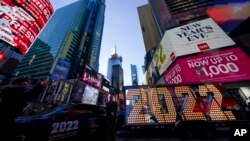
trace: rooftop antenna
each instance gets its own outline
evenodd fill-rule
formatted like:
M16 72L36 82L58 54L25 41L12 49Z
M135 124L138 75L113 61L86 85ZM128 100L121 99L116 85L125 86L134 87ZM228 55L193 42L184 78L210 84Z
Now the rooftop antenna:
M116 41L115 43L115 53L116 55L117 46L116 45Z

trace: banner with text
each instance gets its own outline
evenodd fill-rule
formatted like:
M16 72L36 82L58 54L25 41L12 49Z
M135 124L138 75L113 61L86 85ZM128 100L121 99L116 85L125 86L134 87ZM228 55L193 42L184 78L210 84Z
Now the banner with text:
M182 56L199 52L202 52L207 50L220 48L235 45L234 41L210 18L195 22L175 28L166 31L155 53L154 52L154 56L153 60L158 70L160 75L166 70L176 57Z
M221 82L219 83L236 82L250 80L250 72L247 66L250 64L250 58L239 48L233 48L210 53L206 54L202 54L178 59L164 74L165 84L185 84L205 82Z

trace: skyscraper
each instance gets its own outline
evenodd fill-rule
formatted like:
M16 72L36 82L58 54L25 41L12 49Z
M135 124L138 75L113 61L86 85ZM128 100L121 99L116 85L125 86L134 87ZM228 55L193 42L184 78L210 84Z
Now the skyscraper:
M136 65L131 64L131 73L132 85L138 85L138 73Z
M156 24L155 24L152 13L148 4L141 6L137 8L140 22L142 33L144 41L144 42L146 53L153 49L153 48L157 47L158 44L160 40L160 35L158 31L157 30Z
M112 86L115 88L120 90L123 85L123 76L122 61L122 57L117 54L116 51L116 46L114 52L111 53L111 58L109 58L108 62L108 66L107 77L110 81Z
M104 15L105 6L103 1L99 0L81 0L76 2L59 9L55 12L41 34L32 46L30 50L21 63L15 71L15 76L24 75L28 75L34 78L51 78L51 76L55 76L55 72L56 73L63 76L62 78L71 79L77 78L82 76L85 64L90 64L91 56L93 53L93 48L100 48L100 44L102 31L100 21L103 21L104 16L101 16L102 13ZM59 65L64 67L63 71L68 70L65 72L61 72L56 70L55 68L60 68ZM95 33L101 31L99 36ZM99 14L99 19L97 18ZM94 53L98 55L98 53Z
M123 77L123 70L121 65L113 65L112 68L112 74L111 83L112 81L111 85L117 90L121 91L123 86L123 80L124 82Z
M92 38L93 44L92 42L91 49L89 65L97 71L99 70L99 60L101 45L102 37L104 22L105 5L104 1L102 2L97 4L97 8L100 10L97 10L96 15L96 23L94 27L93 36L93 40Z
M144 59L144 64L145 68L147 68L149 64L153 57L153 53L156 47L157 47L160 40L160 34L157 29L157 26L154 20L152 13L148 4L141 6L137 8L140 22L142 34L143 36L144 44L146 52Z
M122 57L117 54L116 51L116 46L114 51L112 51L111 56L108 61L108 68L107 73L107 77L111 82L112 74L112 66L117 65L123 66L122 65Z

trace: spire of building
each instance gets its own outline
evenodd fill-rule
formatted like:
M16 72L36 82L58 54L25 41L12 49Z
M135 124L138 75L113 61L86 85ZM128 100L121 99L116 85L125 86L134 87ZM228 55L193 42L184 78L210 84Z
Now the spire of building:
M115 48L112 48L111 51L111 56L116 55L117 55L117 50L116 41L115 44Z
M116 49L117 51L117 47L115 42L115 54L117 54Z

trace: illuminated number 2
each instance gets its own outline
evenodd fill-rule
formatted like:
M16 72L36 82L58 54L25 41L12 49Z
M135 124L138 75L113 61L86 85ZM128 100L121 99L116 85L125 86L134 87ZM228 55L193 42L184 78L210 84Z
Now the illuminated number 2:
M193 111L196 101L195 97L193 96L194 92L195 91L191 90L188 86L177 86L179 87L175 87L175 93L177 97L182 97L183 94L188 94L186 105L183 107L185 107L183 111L183 115L186 120L206 120L206 119L202 112L193 112Z
M211 104L210 114L211 120L235 120L235 118L232 112L230 111L222 111L220 107L221 107L222 101L222 95L218 89L213 85L200 85L199 87L199 91L201 96L206 96L207 94L207 92L213 92L213 97L214 97Z
M141 113L142 109L143 109L143 105L147 105L147 103L145 91L144 89L132 89L128 91L127 96L127 100L132 100L133 98L133 96L138 96L139 94L139 99L137 101L134 105L131 112L130 113L128 117L128 124L135 123L146 123L148 122L147 118L146 118L144 113Z

